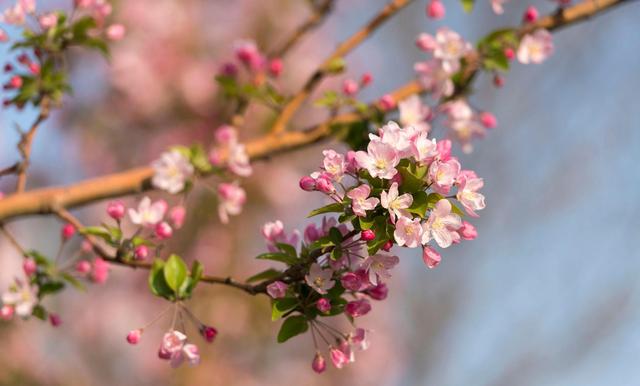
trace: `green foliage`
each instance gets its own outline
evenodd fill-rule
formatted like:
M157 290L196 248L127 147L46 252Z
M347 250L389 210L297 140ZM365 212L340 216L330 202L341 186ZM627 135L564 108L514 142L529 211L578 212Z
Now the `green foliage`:
M252 276L245 281L249 283L260 281L274 279L278 277L282 274L282 271L281 271L271 268L268 269Z
M155 259L149 274L148 281L149 287L153 294L171 301L187 299L191 296L193 291L203 275L204 268L200 262L196 261L192 264L191 272L188 271L186 264L180 256L173 254L165 261L159 259Z
M344 211L344 205L341 203L333 203L331 204L330 204L314 210L309 213L307 217L312 217L321 214L336 212L334 213L340 213Z
M272 321L275 321L279 319L285 314L289 311L295 309L299 302L297 298L291 297L285 297L287 298L275 299L272 302Z
M326 67L326 72L330 74L339 74L345 71L346 67L346 63L344 59L340 57L332 60Z
M519 42L517 31L511 28L501 29L493 32L480 40L477 45L479 51L481 55L483 68L488 71L508 71L510 67L510 63L505 54L505 48L514 48L518 46Z
M308 330L308 322L306 317L302 315L289 316L289 317L285 319L278 334L277 339L278 343L283 343L293 337L303 333Z
M469 13L470 12L473 10L475 0L460 0L460 1L465 12Z

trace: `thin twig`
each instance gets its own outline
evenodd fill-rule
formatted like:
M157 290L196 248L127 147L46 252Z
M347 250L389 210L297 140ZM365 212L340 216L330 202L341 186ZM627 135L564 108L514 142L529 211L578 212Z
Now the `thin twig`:
M5 224L1 223L0 224L0 231L8 240L16 250L18 250L21 255L25 257L27 256L27 254L25 250L20 244L17 240L6 228Z
M48 98L43 98L41 102L40 111L36 119L28 131L21 135L21 139L17 146L22 157L22 161L19 164L17 172L18 176L16 187L16 192L19 193L25 190L27 178L27 170L30 164L31 151L33 140L40 125L49 117L50 111L50 103Z

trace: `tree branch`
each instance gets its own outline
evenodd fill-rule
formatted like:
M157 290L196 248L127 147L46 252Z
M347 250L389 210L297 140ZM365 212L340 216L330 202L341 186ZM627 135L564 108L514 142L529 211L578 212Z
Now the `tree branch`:
M22 134L20 142L18 144L18 148L23 160L18 164L17 169L18 176L16 188L17 193L23 192L25 190L27 177L27 172L30 162L31 150L33 141L38 128L49 116L50 112L49 100L47 98L43 98L40 107L40 112L38 116L27 133Z

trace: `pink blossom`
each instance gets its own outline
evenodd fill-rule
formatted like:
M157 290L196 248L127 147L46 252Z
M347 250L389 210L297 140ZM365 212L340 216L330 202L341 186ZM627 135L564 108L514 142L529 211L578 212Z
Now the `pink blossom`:
M7 305L3 305L0 309L0 319L7 321L12 319L14 314L14 308L11 306Z
M497 120L495 116L489 112L482 112L480 115L480 120L483 125L487 128L491 129L496 127L497 125Z
M31 258L26 258L23 262L23 270L26 276L29 277L35 273L36 273L37 269L37 265L35 261Z
M423 104L420 98L415 94L410 97L400 102L398 105L400 116L400 124L404 127L411 126L416 129L420 133L430 131L430 126L427 120L431 113L431 110L429 106Z
M251 175L253 170L250 164L250 160L244 145L239 143L235 143L230 146L228 152L228 156L227 163L230 170L237 175L243 177L247 177Z
M346 153L345 162L345 169L347 173L357 174L359 168L357 163L356 156L356 152L351 150L350 150Z
M18 0L18 3L26 13L32 14L35 13L36 9L36 0Z
M454 91L454 85L451 79L452 73L448 72L443 66L442 62L436 59L433 59L428 61L416 63L413 68L418 74L420 81L425 89L430 92L434 99L438 99L452 95Z
M160 351L165 352L163 353L173 354L181 351L186 341L186 335L179 331L175 330L172 330L164 334L162 341Z
M305 280L307 284L320 294L326 294L329 289L333 288L336 282L332 279L333 271L330 269L324 269L319 265L317 263L313 263L310 268L309 273L305 276Z
M379 99L378 103L383 111L388 111L394 108L395 108L396 104L395 98L390 94L385 94Z
M444 18L446 10L444 4L439 0L430 0L430 1L427 6L426 11L428 17L432 19L437 20Z
M109 274L109 269L110 267L108 262L99 257L96 257L93 263L93 269L91 274L91 278L95 283L99 284L103 284L107 281Z
M493 12L496 14L503 14L504 12L504 10L503 5L509 0L491 0L491 4Z
M148 257L149 253L149 248L145 245L138 245L134 250L134 255L137 260L144 260Z
M356 160L359 166L366 169L372 177L376 178L389 179L393 178L397 172L395 168L399 162L399 156L393 147L385 143L377 141L371 141L368 145L367 152L359 151L356 154Z
M380 301L386 299L388 295L388 288L386 284L379 282L376 286L369 288L366 293L373 299L376 300Z
M510 47L508 47L504 49L504 54L506 58L510 61L514 59L516 55L514 50Z
M237 130L233 126L227 125L222 125L216 129L214 135L216 142L222 145L229 145L234 144L238 142L238 137Z
M361 232L361 240L366 241L371 241L375 239L376 235L374 231L370 229L366 229Z
M353 291L359 291L362 285L362 282L359 277L355 273L351 272L346 272L346 273L342 275L340 281L342 285L346 290Z
M5 10L2 16L2 22L12 25L20 25L24 24L25 20L25 10L19 2L14 5L10 7Z
M520 62L524 64L534 63L537 64L541 63L549 57L553 52L553 43L551 34L546 29L539 29L531 34L526 34L521 40L517 53L517 57Z
M318 352L317 352L314 357L313 361L312 362L312 370L319 374L324 372L326 369L326 362L323 356Z
M0 43L7 42L9 39L9 37L7 33L4 29L0 28Z
M354 347L362 351L369 349L370 343L368 339L367 340L368 331L362 328L356 328L354 332L348 334L347 340L350 346Z
M423 229L419 218L413 219L406 217L399 217L395 225L394 238L399 246L406 246L410 248L414 248L421 244Z
M397 217L410 216L406 210L413 204L413 198L411 194L407 193L399 195L398 186L397 182L393 182L387 192L383 191L380 198L381 206L389 211L390 217L394 222Z
M473 240L478 237L477 236L477 231L475 227L470 223L466 221L462 221L462 225L458 230L458 232L463 240Z
M10 289L8 292L3 293L1 299L4 306L11 306L15 313L22 318L26 318L30 316L34 308L38 303L38 285L30 285L21 281L16 280L15 284Z
M331 194L335 192L336 192L335 186L333 184L330 178L330 177L325 174L323 174L318 176L315 180L317 190L326 194ZM312 178L314 175L316 174L312 174Z
M346 196L352 199L351 207L353 211L357 216L362 217L366 217L366 211L375 209L380 202L378 198L373 197L369 198L371 192L371 188L368 184L363 184L347 192Z
M467 42L456 32L443 26L443 28L438 29L435 38L437 45L433 53L434 57L440 60L443 70L448 73L454 73L458 71L460 67L460 59L473 50L471 44Z
M91 270L91 263L85 260L82 260L77 262L75 269L79 274L84 275L90 272Z
M333 347L331 347L329 351L330 353L330 357L333 364L336 368L341 369L345 365L349 363L349 357L343 352L337 348Z
M312 223L308 225L307 226L304 231L304 239L305 243L310 244L322 237L322 231L314 224Z
M423 249L423 260L426 265L429 269L433 269L434 268L440 263L441 259L441 255L436 251L432 248L428 246L424 246Z
M412 154L416 161L426 164L432 161L438 154L437 147L437 143L435 139L429 140L427 133L421 133L412 143Z
M218 210L218 214L220 219L223 224L227 224L229 221L229 215L237 215L241 213L243 205L246 201L246 192L236 183L221 183L218 187L218 195L219 199Z
M124 217L125 213L125 207L124 203L120 200L116 200L108 203L106 211L109 216L115 220L120 220Z
M173 230L169 224L164 221L157 224L156 223L155 232L156 236L161 240L165 240L169 238L173 235Z
M281 281L276 281L274 282L269 284L266 288L267 293L274 299L284 298L286 296L286 292L288 288L288 285Z
M247 66L250 70L255 71L261 71L265 64L265 59L258 49L254 41L248 40L244 40L236 43L235 46L235 53L238 60Z
M377 285L379 282L379 278L389 279L391 275L389 271L399 263L399 257L392 255L377 254L368 257L363 263L362 267L368 274L370 283Z
M172 194L176 194L182 191L185 187L188 180L194 173L194 169L189 159L181 152L177 150L172 150L162 154L160 158L154 161L151 165L154 170L154 175L152 179L152 183L156 188L164 190Z
M184 357L189 365L190 366L195 366L199 364L200 362L200 356L198 347L196 345L189 343L188 343L183 346L182 352Z
M365 87L369 85L373 82L373 75L369 72L367 72L362 75L361 79L360 83L361 82L362 87Z
M441 194L448 194L452 186L453 186L460 171L461 167L460 163L454 158L452 158L445 162L436 160L429 166L428 176L429 182L433 190Z
M437 144L436 149L438 153L438 157L440 161L448 161L451 157L451 151L452 145L451 141L447 139L448 140L442 140L437 142Z
M53 13L48 13L41 15L38 19L38 21L41 27L45 30L55 26L58 22L58 18L57 14L52 12Z
M460 178L458 191L456 197L462 204L468 214L477 218L475 211L485 209L485 196L478 192L483 186L483 179L475 177L476 178L465 178Z
M106 30L106 35L109 40L114 41L118 41L124 38L126 32L126 28L121 24L114 24L109 26Z
M144 197L140 202L137 209L129 208L128 212L132 223L138 225L146 227L153 227L162 220L167 209L167 205L165 201L159 200L152 203L150 197Z
M432 35L425 33L421 33L416 39L416 46L423 51L427 52L431 52L434 51L437 46L437 43L435 39Z
M186 210L184 206L180 205L179 205L172 208L169 213L169 217L175 229L179 229L183 226L186 215Z
M127 334L126 339L129 344L134 345L138 344L141 338L142 333L142 329L137 329L131 331Z
M360 299L354 301L348 302L345 308L345 313L354 318L363 316L367 314L371 310L371 306L368 300L364 299Z
M325 298L320 298L316 303L316 308L322 313L328 313L331 309L331 304L329 300Z
M459 240L460 236L457 231L462 226L462 222L459 216L451 212L452 206L450 202L446 199L441 199L436 203L435 207L432 211L427 222L424 226L424 235L422 239L422 244L426 244L432 237L441 248L447 248L455 241Z
M323 154L324 158L323 163L324 169L331 177L333 180L340 181L345 172L346 166L345 161L343 155L338 153L333 150L329 149L330 150L323 150Z

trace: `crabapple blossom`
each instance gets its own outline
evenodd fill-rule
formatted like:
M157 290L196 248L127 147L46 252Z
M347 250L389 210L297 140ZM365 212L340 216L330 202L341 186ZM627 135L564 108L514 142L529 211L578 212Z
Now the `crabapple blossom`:
M430 165L428 173L429 181L433 190L441 194L448 194L451 188L454 184L461 168L460 164L456 159L452 158L444 162L437 160Z
M388 288L386 284L382 283L378 283L376 286L369 288L366 292L372 299L380 301L386 299L388 295Z
M335 281L331 279L334 272L330 269L324 269L316 263L311 265L309 270L309 274L305 276L305 280L307 284L320 294L326 294L327 290L331 289L335 285Z
M123 202L119 200L115 200L108 203L106 211L107 213L112 219L117 220L121 220L125 215L125 206Z
M152 163L154 171L154 175L152 179L152 183L156 188L164 190L172 194L180 193L185 187L187 182L194 172L194 169L188 158L181 152L177 150L173 150L168 152L163 153L160 158Z
M422 244L426 244L425 239L433 238L441 248L447 248L455 241L460 239L460 236L457 231L462 225L461 218L456 214L451 212L452 210L452 206L448 199L441 199L436 204L434 209L431 213L425 226L424 233L428 236L423 237Z
M405 217L409 215L406 209L410 207L413 202L413 198L412 195L407 193L399 195L398 186L397 182L393 182L388 191L384 191L381 193L380 200L381 206L389 211L390 217L392 221L395 221L396 217Z
M362 282L359 277L355 273L351 272L346 272L348 273L343 274L340 280L341 285L346 289L352 291L358 291L362 285Z
M288 287L288 285L281 281L275 281L267 286L266 290L269 296L270 296L274 299L282 298L286 296L286 292Z
M509 0L491 0L491 4L493 12L496 14L503 14L504 12L504 4Z
M236 143L230 146L229 149L227 163L230 170L237 175L242 177L246 177L251 175L253 170L250 164L249 156L246 152L244 144Z
M354 318L363 316L370 312L371 306L368 300L364 299L360 299L354 301L348 302L345 308L345 312L349 315Z
M419 162L425 164L430 162L439 154L437 148L437 143L435 139L428 139L428 135L426 133L422 133L416 137L412 143L412 154L415 159Z
M58 21L58 17L56 13L48 13L41 15L38 19L38 21L40 25L43 29L48 29L56 25Z
M357 216L364 217L366 216L366 211L372 210L376 208L380 201L378 198L373 197L369 197L371 192L371 188L368 184L363 184L347 192L346 196L352 200L351 205L353 211Z
M394 98L391 94L385 94L380 98L378 102L380 106L383 111L387 111L392 109L396 106L396 102Z
M371 141L367 148L367 152L359 151L356 154L356 160L359 166L366 169L372 177L387 179L391 179L397 174L397 170L395 168L399 162L399 156L392 146L382 142L376 141Z
M331 177L333 180L340 181L345 172L346 167L345 162L344 156L338 153L333 150L329 149L323 151L324 159L323 161L324 169Z
M335 347L331 347L329 351L330 353L330 357L333 364L336 368L341 369L345 365L349 363L349 358L344 352L339 349Z
M424 246L423 248L423 252L422 257L425 264L429 269L433 269L434 268L440 263L441 259L441 255L436 251L432 248L428 246Z
M475 227L470 223L466 221L462 221L462 225L458 230L458 232L463 240L473 240L478 237L477 236L477 231Z
M429 106L423 104L421 100L416 94L398 103L398 106L400 117L399 116L400 123L403 127L412 126L419 132L427 132L430 130L430 126L427 121L431 113Z
M413 219L401 216L398 219L395 224L394 238L399 246L406 246L410 248L415 248L421 244L423 229L419 218Z
M149 197L145 197L139 202L137 210L129 207L128 213L132 223L138 225L145 227L153 227L163 219L168 206L163 200L159 200L152 203L151 199Z
M91 278L95 283L99 284L103 284L107 281L109 273L109 267L110 269L109 263L99 257L94 260L93 265L93 269L91 273Z
M549 57L553 52L553 43L551 34L546 29L539 29L530 34L526 34L521 40L517 52L517 57L520 62L524 64L528 64L533 63L537 64L541 63Z
M399 257L392 255L377 254L368 257L362 264L362 268L364 268L368 274L369 280L375 287L379 282L379 278L387 279L391 277L389 271L399 263Z
M477 192L484 186L483 179L473 176L471 177L464 177L460 178L458 190L456 197L463 206L468 214L474 217L478 217L475 211L485 209L485 196Z
M169 220L170 218L172 224L175 229L180 229L184 224L185 219L186 215L186 210L184 206L180 205L173 207L169 212Z
M35 261L31 258L28 258L23 261L23 265L22 265L24 273L28 277L36 273L37 269L37 265Z
M432 52L436 49L437 43L435 39L432 35L425 33L420 33L416 39L415 43L417 47L423 51L428 52Z
M309 176L304 176L300 179L299 184L300 188L305 191L312 191L316 190L316 180L313 178Z
M229 222L229 215L237 215L241 213L243 205L246 201L246 192L236 183L221 183L218 187L218 198L219 196L218 213L219 217L222 223L225 224Z
M432 59L424 62L419 62L414 65L414 70L418 73L419 79L425 89L431 93L432 98L438 99L451 96L454 91L454 84L451 78L452 74L445 69L442 65L442 62L436 59Z
M14 310L15 314L23 318L27 318L31 315L34 308L38 303L38 286L16 280L15 284L10 289L8 292L3 293L1 299L4 306L11 306Z
M7 305L3 305L0 309L0 319L7 321L12 319L14 314L14 308L11 306Z
M448 73L453 73L459 70L460 66L460 59L473 50L470 43L466 42L458 33L450 29L443 27L438 30L435 36L436 46L433 52L433 56L441 61L441 65L443 70Z
M125 35L126 31L125 27L121 24L114 24L106 28L106 35L109 40L116 41L123 39Z

